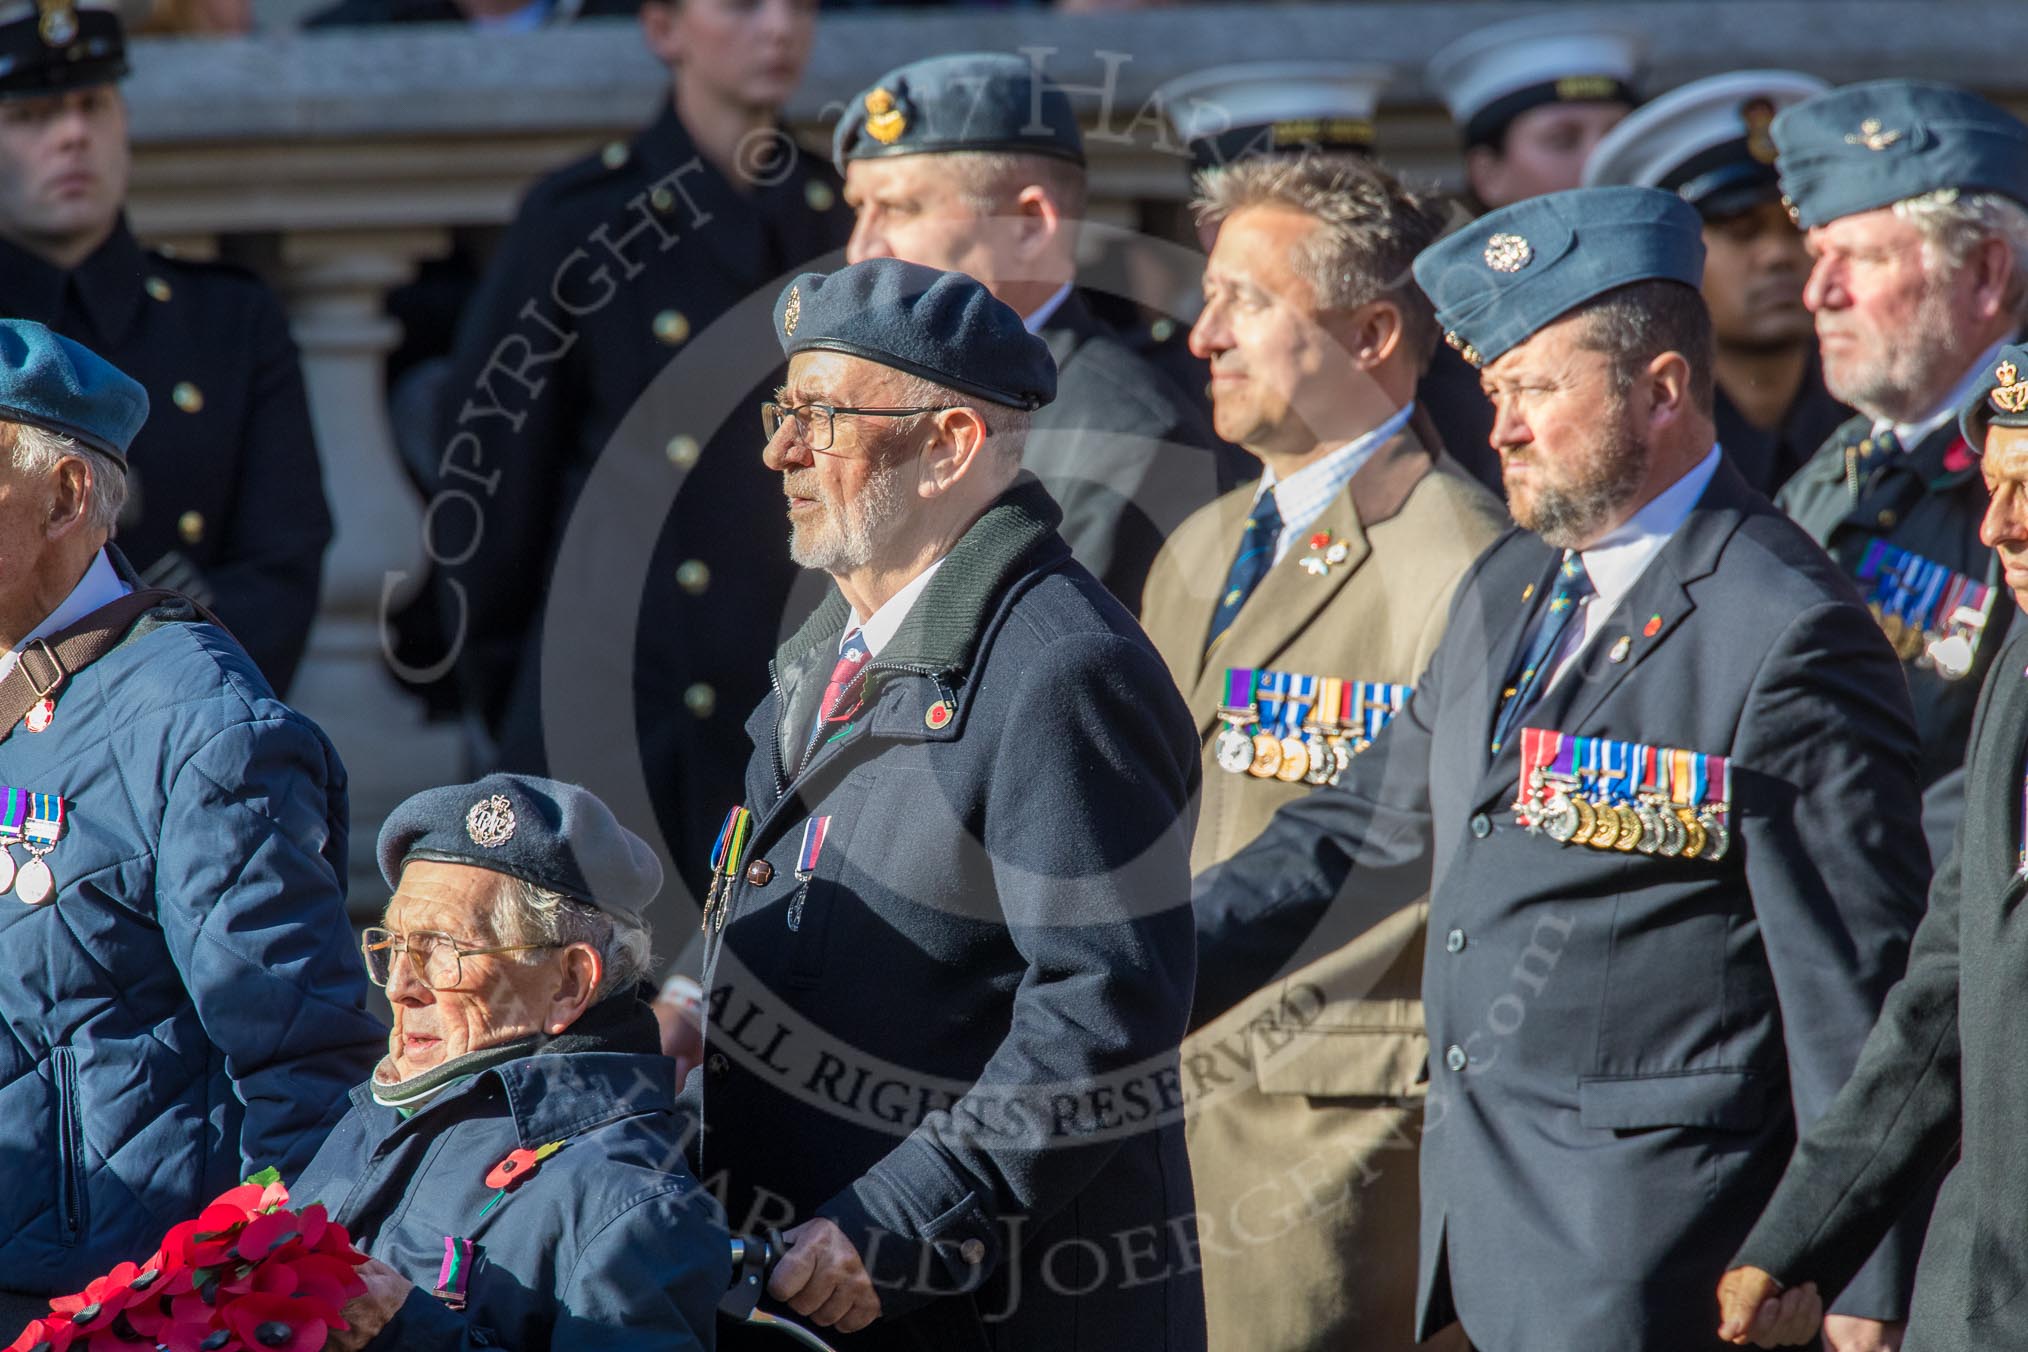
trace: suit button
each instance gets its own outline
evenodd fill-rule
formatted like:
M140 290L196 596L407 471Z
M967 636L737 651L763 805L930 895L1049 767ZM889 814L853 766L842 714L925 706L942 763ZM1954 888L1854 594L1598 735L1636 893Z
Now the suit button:
M698 682L687 687L684 692L683 699L686 709L699 719L709 719L716 710L716 691L709 683Z
M666 443L665 452L671 463L679 468L687 469L696 465L701 456L701 446L695 437L685 434L677 434Z
M729 1069L728 1059L721 1053L714 1052L707 1058L706 1068L709 1073L715 1075L722 1075Z
M655 337L665 344L673 346L684 342L690 334L690 324L686 316L679 311L669 310L657 313L652 323L652 329Z
M1492 833L1493 825L1489 817L1483 813L1475 815L1470 822L1470 828L1474 836L1480 839L1485 839Z
M183 513L178 520L178 534L185 544L195 546L203 541L205 534L206 522L202 514L194 510Z
M1891 529L1898 523L1898 514L1891 509L1884 509L1878 513L1876 520L1880 529Z
M1462 1047L1454 1044L1449 1047L1445 1054L1445 1064L1452 1072L1463 1072L1468 1062L1468 1056Z
M707 564L699 560L692 559L684 562L677 568L675 576L678 586L688 594L695 596L704 594L710 586L710 570Z
M975 1238L968 1238L959 1245L959 1255L966 1264L976 1266L982 1263L986 1253L986 1247L982 1240Z
M830 210L834 206L836 198L834 190L824 182L814 180L806 184L805 191L806 204L814 211L823 212Z
M1467 947L1467 940L1464 930L1455 928L1448 932L1445 943L1446 950L1453 955L1461 952Z
M177 408L189 414L195 414L203 408L204 401L202 393L195 384L186 381L179 382L173 387L171 397L174 404Z
M746 871L746 881L753 887L767 887L775 874L771 864L766 859L758 859L751 862Z

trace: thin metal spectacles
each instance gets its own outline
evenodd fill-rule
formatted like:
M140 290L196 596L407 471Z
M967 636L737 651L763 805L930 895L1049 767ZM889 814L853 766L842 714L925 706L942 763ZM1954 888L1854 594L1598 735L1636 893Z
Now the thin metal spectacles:
M797 441L813 453L829 453L834 443L836 418L841 415L890 418L907 417L959 407L955 405L889 408L833 406L822 402L791 406L770 400L762 403L761 412L764 431L768 441L772 441L785 423L794 421Z
M384 989L390 983L395 956L406 953L415 976L432 990L457 989L462 982L462 957L553 949L561 946L556 944L531 944L484 947L460 947L454 936L433 932L419 932L404 938L378 927L363 930L361 948L370 982Z

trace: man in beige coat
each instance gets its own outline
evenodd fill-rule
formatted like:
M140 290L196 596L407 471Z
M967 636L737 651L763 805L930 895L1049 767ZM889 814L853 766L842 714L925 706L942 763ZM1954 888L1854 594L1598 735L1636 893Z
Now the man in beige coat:
M1200 178L1199 214L1218 225L1191 350L1210 363L1217 432L1263 461L1264 477L1194 513L1169 540L1151 573L1142 620L1185 695L1204 741L1204 793L1191 864L1201 871L1249 843L1279 806L1322 780L1374 733L1415 680L1442 633L1453 588L1506 522L1498 503L1445 456L1412 398L1439 339L1432 308L1411 277L1410 262L1443 228L1433 203L1356 157L1243 159ZM1182 1060L1212 1348L1275 1352L1337 1346L1379 1352L1413 1347L1417 1165L1426 1046L1419 995L1425 908L1420 905L1350 938L1319 932L1289 974L1191 1036Z

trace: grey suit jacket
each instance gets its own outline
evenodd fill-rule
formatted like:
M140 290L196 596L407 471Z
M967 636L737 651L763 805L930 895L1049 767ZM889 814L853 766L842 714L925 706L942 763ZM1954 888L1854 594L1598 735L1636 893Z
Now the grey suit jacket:
M1920 839L1915 735L1905 687L1886 641L1833 563L1724 464L1698 504L1526 725L1730 757L1734 770L1731 853L1715 863L1565 846L1514 825L1519 738L1488 752L1498 695L1559 554L1531 535L1510 532L1462 583L1446 633L1411 702L1341 781L1284 808L1258 842L1197 881L1200 968L1196 1015L1255 987L1318 920L1382 922L1429 888L1431 937L1422 982L1432 1059L1422 1175L1420 1333L1457 1318L1487 1352L1718 1348L1711 1291L1791 1151L1796 1123L1819 1116L1850 1072L1887 989L1900 976L1929 872ZM1892 1242L1848 1296L1846 1312L1887 1318L1903 1315L1915 1246Z
M1904 979L1892 991L1851 1080L1805 1137L1772 1200L1737 1258L1792 1284L1812 1280L1831 1292L1845 1287L1875 1239L1940 1170L1948 1169L1917 1276L1914 1311L1904 1352L2028 1347L2028 1082L2021 1073L2020 1049L2028 1040L2028 932L2021 908L2028 882L2021 868L2024 756L2028 743L2028 635L2017 635L2000 654L1985 683L1973 731L1964 822L1956 847L1937 875Z

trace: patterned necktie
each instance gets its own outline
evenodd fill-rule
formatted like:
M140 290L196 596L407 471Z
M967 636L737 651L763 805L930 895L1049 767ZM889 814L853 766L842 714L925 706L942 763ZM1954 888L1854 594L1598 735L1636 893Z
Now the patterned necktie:
M1571 625L1581 611L1581 603L1596 592L1579 555L1567 550L1557 573L1556 584L1548 605L1536 622L1536 630L1519 667L1511 675L1502 697L1491 748L1497 754L1544 689Z
M858 712L863 692L866 666L870 652L861 631L855 628L845 636L838 658L825 689L817 718L798 764L798 768L809 759L834 725L847 722Z
M1896 433L1889 427L1876 434L1864 426L1844 439L1845 479L1849 497L1856 505L1864 484L1874 468L1897 457L1903 448Z
M1213 616L1206 642L1207 652L1231 625L1246 600L1273 565L1276 547L1283 525L1273 491L1269 489L1263 493L1245 523L1238 551L1229 569L1225 587Z

